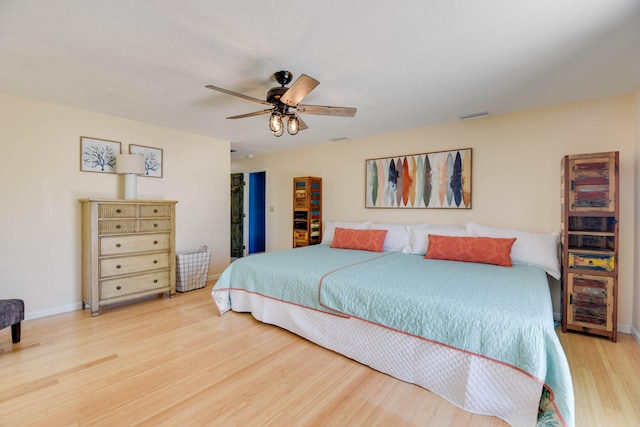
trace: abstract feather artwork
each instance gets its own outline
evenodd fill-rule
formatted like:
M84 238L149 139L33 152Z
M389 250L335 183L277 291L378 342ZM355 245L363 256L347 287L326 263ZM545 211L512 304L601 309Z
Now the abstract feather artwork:
M472 150L470 148L457 150L365 160L365 183L366 187L365 208L438 208L471 209L471 158Z

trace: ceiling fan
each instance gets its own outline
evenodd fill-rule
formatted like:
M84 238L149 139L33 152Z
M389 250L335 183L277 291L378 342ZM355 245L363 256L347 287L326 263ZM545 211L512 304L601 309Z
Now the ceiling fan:
M294 135L300 130L308 129L307 125L297 113L334 116L353 117L358 109L354 108L300 104L303 98L319 85L319 81L304 74L300 75L290 87L285 86L292 81L293 75L290 71L279 71L272 75L281 86L272 88L267 92L266 101L211 85L204 87L255 102L272 107L261 111L228 117L226 119L238 119L271 113L269 123L270 129L275 136L280 137L284 131L284 124L283 119L287 121L287 130L289 134Z

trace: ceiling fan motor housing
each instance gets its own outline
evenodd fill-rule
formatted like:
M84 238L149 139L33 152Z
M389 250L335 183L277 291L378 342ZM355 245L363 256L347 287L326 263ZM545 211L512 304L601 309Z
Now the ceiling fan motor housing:
M278 83L284 86L288 84L292 81L293 75L290 71L286 71L282 70L274 73L274 77Z
M267 101L275 104L280 102L280 99L285 92L287 92L288 88L286 87L274 87L269 90L267 94Z

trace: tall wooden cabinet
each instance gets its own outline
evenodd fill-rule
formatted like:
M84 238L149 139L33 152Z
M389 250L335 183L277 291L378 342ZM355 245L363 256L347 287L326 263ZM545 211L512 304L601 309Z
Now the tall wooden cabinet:
M315 177L297 177L293 179L293 247L299 247L322 243L322 179Z
M101 307L150 295L167 292L173 298L176 288L175 218L175 201L129 200L82 199L82 283L82 298L84 304L90 306L92 316L97 316Z
M563 157L561 170L562 180L562 251L563 285L562 299L563 311L563 331L571 330L606 336L615 342L617 338L618 248L619 241L618 222L619 206L618 151L592 154L571 155Z

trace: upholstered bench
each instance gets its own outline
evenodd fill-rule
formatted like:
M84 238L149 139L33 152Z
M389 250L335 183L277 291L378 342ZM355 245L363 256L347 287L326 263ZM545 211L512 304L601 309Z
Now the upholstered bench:
M24 304L23 300L17 299L2 299L0 302L0 330L10 326L12 329L12 342L17 344L20 340L21 332L21 321L24 320Z

